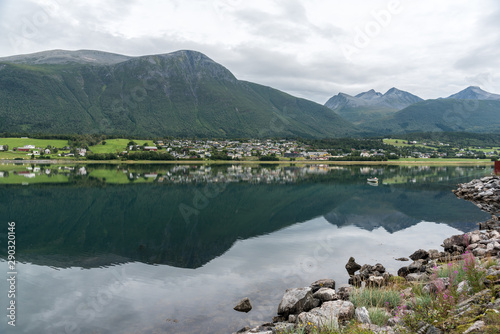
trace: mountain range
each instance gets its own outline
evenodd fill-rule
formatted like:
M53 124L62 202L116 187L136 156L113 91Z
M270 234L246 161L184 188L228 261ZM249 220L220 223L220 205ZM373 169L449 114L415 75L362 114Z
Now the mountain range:
M298 98L272 88L249 82L239 80L227 69L199 52L191 51L179 51L167 54L137 57L130 57L96 51L71 51L55 50L28 55L0 58L0 132L19 133L50 133L54 134L95 133L129 136L190 136L213 137L331 137L348 136L357 133L357 129L330 109L314 102Z
M407 92L392 88L384 94L371 90L353 96L343 93L339 93L328 100L325 105L349 121L356 125L364 132L379 135L413 132L459 131L472 132L498 132L500 128L500 95L489 93L476 86L471 86L459 92L444 98L429 100L424 100L419 97Z
M417 102L424 101L419 97L396 88L391 88L384 94L377 92L373 89L359 94L355 96L351 96L345 93L341 93L329 99L324 105L333 110L347 120L356 124L362 124L391 114Z
M427 100L393 87L383 94L372 89L354 96L343 93L336 94L323 105L293 96L273 88L237 79L228 69L199 52L186 50L165 54L133 57L99 51L87 50L73 51L53 50L31 54L0 58L0 132L24 134L102 134L124 136L169 136L184 137L191 136L224 138L235 137L297 137L314 138L367 136L415 132L443 131L500 132L500 96L472 86L446 98Z

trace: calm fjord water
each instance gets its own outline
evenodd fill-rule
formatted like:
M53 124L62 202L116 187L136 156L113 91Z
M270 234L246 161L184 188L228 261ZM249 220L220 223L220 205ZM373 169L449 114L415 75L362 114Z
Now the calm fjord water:
M7 221L16 221L17 288L16 301L18 307L15 331L4 318L0 323L0 333L222 333L271 320L285 288L305 286L319 278L334 278L338 284L346 283L348 278L344 266L351 255L361 264L381 262L393 273L401 266L394 258L408 255L418 248L437 248L447 236L476 228L476 223L489 217L470 203L458 199L450 192L459 183L490 174L493 168L482 166L460 167L397 166L355 167L324 166L294 167L266 166L151 166L90 166L71 168L55 166L14 166L5 169L0 180L0 219L3 223L0 263L1 271L7 273L6 246ZM242 297L250 297L254 308L249 314L236 313L232 308ZM378 186L367 184L366 178L376 175L380 180ZM4 294L9 290L5 279L0 284L0 293ZM6 311L7 301L2 297L2 308Z

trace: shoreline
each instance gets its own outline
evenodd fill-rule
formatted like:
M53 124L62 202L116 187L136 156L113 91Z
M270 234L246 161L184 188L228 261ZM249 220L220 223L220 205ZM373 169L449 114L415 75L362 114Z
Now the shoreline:
M316 165L320 164L327 165L350 165L354 166L359 165L431 165L435 166L460 165L494 165L494 161L479 161L472 159L453 160L447 161L444 158L443 161L427 161L423 160L393 161L326 161L320 160L298 161L270 161L248 160L242 160L238 161L230 160L168 160L164 161L148 160L60 160L55 159L43 160L6 160L0 160L0 163L27 164L113 164L117 165L124 164L178 164L203 165L229 165L240 164L245 165L249 164L260 165Z
M348 284L342 284L336 288L336 282L329 278L322 278L305 287L288 288L285 292L272 321L253 328L246 326L235 333L326 334L352 333L433 333L496 333L500 325L500 218L500 176L490 176L460 184L453 191L458 198L471 201L483 211L491 213L493 218L479 225L477 230L447 237L441 246L444 251L418 249L407 258L398 258L399 261L413 261L409 264L402 265L395 275L389 273L381 263L359 265L352 256L345 266L349 276ZM252 308L248 299L249 309L242 311L235 309L241 312L248 312Z

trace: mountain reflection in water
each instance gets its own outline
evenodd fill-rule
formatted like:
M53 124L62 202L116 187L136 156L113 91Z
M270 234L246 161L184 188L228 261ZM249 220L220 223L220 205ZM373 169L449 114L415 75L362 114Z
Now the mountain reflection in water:
M70 166L12 166L11 170L6 166L0 192L0 220L17 222L17 238L23 241L18 247L17 252L22 261L61 268L76 267L91 268L136 261L151 264L165 264L182 268L199 268L229 250L236 241L264 235L321 216L337 227L352 225L368 230L382 227L391 234L424 221L444 223L463 231L475 229L477 222L488 217L470 203L457 199L451 192L457 183L492 173L489 167L377 166L373 167L316 165L303 167L271 165L230 165L214 166L192 165L138 165L126 166L106 165ZM369 176L378 176L379 186L374 188L365 183ZM25 177L26 171L36 176ZM34 180L27 187L25 180Z

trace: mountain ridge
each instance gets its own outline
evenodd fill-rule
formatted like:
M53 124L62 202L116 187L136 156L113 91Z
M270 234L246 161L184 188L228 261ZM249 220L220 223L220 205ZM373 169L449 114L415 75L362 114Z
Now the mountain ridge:
M19 56L12 63L0 58L0 98L3 102L0 106L0 132L39 133L94 133L120 135L149 136L255 137L330 137L349 136L359 132L354 126L329 109L317 103L295 97L270 87L239 80L226 68L200 52L188 50L182 50L164 54L122 58L96 51L92 63L82 57L88 55L88 51L65 52L48 52L36 55Z
M384 94L377 92L373 89L353 96L343 93L339 93L328 100L324 105L331 109L349 121L359 125L367 122L386 117L414 103L422 101L420 97L393 87Z

